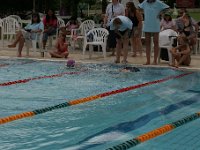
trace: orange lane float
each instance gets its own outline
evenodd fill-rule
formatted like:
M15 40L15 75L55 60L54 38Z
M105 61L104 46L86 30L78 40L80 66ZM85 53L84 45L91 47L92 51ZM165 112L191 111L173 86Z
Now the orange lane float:
M27 112L6 117L2 118L0 118L0 124L4 124L12 121L21 119L48 112L53 110L62 108L70 106L79 104L84 103L98 99L112 95L125 92L139 88L155 84L161 83L168 80L173 79L184 77L184 76L192 74L194 72L188 72L190 73L186 73L176 76L171 76L158 80L148 82L137 85L131 86L124 88L119 89L95 95L87 97L74 100L68 102L45 108L39 109L29 112ZM34 80L44 78L48 78L57 77L61 76L65 74L77 74L81 72L67 72L65 73L48 76L39 77L28 79L20 80L11 82L0 84L0 86L5 86L8 84L24 83L34 79ZM145 137L148 136L149 138L149 135L145 135ZM143 139L141 136L141 140ZM146 139L148 138L144 138L144 140ZM4 84L6 85L3 85Z
M106 149L107 150L118 150L118 149L122 150L126 150L137 145L141 143L152 139L161 135L165 135L164 134L173 130L176 128L181 126L187 123L197 119L200 118L200 112L193 114L189 116L183 118L179 120L166 125L162 126L161 127L146 133L138 136L138 137L132 139L124 142L122 144L116 145L110 148Z

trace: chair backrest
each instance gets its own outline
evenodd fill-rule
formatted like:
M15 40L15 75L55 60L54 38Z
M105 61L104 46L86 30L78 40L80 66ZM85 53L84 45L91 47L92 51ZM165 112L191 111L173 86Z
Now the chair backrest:
M57 20L58 28L63 27L65 27L65 21L61 18L58 17Z
M3 21L0 17L0 25L2 28L3 24Z
M108 30L104 28L94 28L92 29L87 33L86 37L87 39L86 40L89 42L101 42L102 43L107 42L107 38L109 34ZM89 38L93 38L92 39L88 39Z
M4 27L3 26L3 21L0 17L0 28Z
M78 17L77 20L80 25L82 22L82 18Z
M160 47L165 46L171 46L172 42L171 38L173 37L177 37L178 36L177 32L171 29L166 29L168 30L164 30L159 33L159 45Z
M7 17L2 19L3 21L3 25L2 30L3 32L1 33L6 34L12 34L12 35L16 34L16 30L19 29L19 25L18 21L14 18L10 17Z
M17 15L10 15L7 17L11 17L17 20L21 28L22 26L22 19Z
M95 22L92 20L84 20L86 21L82 22L79 28L81 36L82 35L84 35L89 31L95 27Z
M3 30L3 21L0 17L0 26L1 36L0 34L1 38L2 39L3 32L2 28Z

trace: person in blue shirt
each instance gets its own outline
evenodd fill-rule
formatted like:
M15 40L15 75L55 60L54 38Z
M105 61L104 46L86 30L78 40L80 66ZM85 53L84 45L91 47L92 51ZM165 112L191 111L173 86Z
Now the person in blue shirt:
M22 55L22 51L24 44L25 41L29 42L30 44L31 40L36 40L34 39L38 38L39 34L41 34L44 29L44 26L40 19L40 17L38 13L33 13L32 16L32 20L30 24L29 24L18 32L16 36L16 38L14 42L11 44L7 46L10 48L14 48L18 43L18 57L21 57Z
M121 51L123 51L123 58L122 63L127 63L128 47L130 37L132 29L133 24L131 20L128 17L124 16L118 16L114 18L113 18L110 23L110 30L114 30L115 32L116 39L117 43L116 46L116 50L117 50L115 63L120 63L120 59ZM123 48L122 46L123 44Z
M143 32L145 32L145 38L146 50L146 54L147 62L144 64L148 65L150 64L150 60L151 42L151 36L153 36L154 48L154 59L153 64L156 65L157 63L158 54L159 48L159 41L160 23L160 19L159 17L162 12L164 13L165 10L169 8L169 6L159 0L144 0L143 2L138 5L140 9L143 9L144 13L144 17Z

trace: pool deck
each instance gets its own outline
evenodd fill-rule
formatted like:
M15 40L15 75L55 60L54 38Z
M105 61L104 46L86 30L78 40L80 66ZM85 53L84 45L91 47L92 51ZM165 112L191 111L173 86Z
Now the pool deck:
M82 50L78 49L75 50L70 52L68 59L73 59L78 62L95 63L100 63L104 62L109 63L114 63L115 57L116 56L108 56L112 53L108 52L107 51L107 56L104 60L102 53L103 52L93 52L92 57L93 58L89 59L89 56L87 51L85 56L82 55ZM11 57L13 58L17 56L17 47L15 48L7 48L7 44L3 47L1 43L0 46L0 57ZM21 58L32 58L36 59L55 60L65 60L67 59L57 58L59 59L53 58L52 59L48 53L45 53L45 58L41 57L39 52L36 53L36 55L35 57L33 52L30 52L30 53L29 57L26 56L26 47L23 48L22 56ZM131 57L132 53L129 49L128 60L128 64L143 65L146 61L145 51L144 53L143 51L143 56ZM191 65L188 67L182 67L180 68L195 69L200 70L200 54L192 54L192 58ZM164 66L168 67L169 66L167 61L161 60L161 61L158 66ZM151 57L151 62L153 59L153 57Z

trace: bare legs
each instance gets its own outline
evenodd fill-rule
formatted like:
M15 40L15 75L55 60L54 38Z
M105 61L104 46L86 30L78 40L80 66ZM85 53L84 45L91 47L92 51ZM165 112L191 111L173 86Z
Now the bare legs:
M133 55L131 56L136 57L137 56L137 52L139 52L140 56L142 56L142 45L141 38L139 37L134 37L131 39L131 43L133 50Z
M159 33L154 33L153 36L154 50L154 59L153 64L156 65L157 65L158 54L159 50Z
M120 58L122 46L122 40L120 39L116 39L117 42L116 47L116 58L115 63L120 63Z
M127 63L128 50L128 46L129 40L127 38L124 38L120 39L115 39L117 40L116 49L116 59L115 63L120 63L120 58L122 50L123 52L123 58L122 62L125 63Z
M122 62L125 63L127 62L128 51L128 47L129 39L127 38L128 39L124 38L122 39L123 43L123 58Z
M145 32L145 36L146 50L146 56L147 60L145 64L145 65L149 65L150 64L150 60L151 46L151 33L147 32ZM159 40L158 42L159 38L159 33L153 33L153 37L154 49L154 58L153 65L157 65L157 61L159 48L159 42L158 44Z
M20 57L23 55L21 54L24 44L25 40L23 36L21 31L19 31L16 36L16 38L14 42L10 45L8 45L9 48L13 48L16 47L16 46L19 42L18 49L18 55L16 56Z
M51 56L51 57L56 58L67 58L69 54L68 52L59 53L56 51L51 51L49 52Z
M150 58L151 44L151 33L147 33L146 31L145 35L145 39L146 51L146 56L147 62L146 60L146 65L149 65L150 63Z
M187 66L189 66L191 61L190 53L182 55L181 57L181 55L174 52L172 52L172 65L173 67L177 67L178 69L179 66L183 64ZM175 61L176 59L177 63L175 63Z

